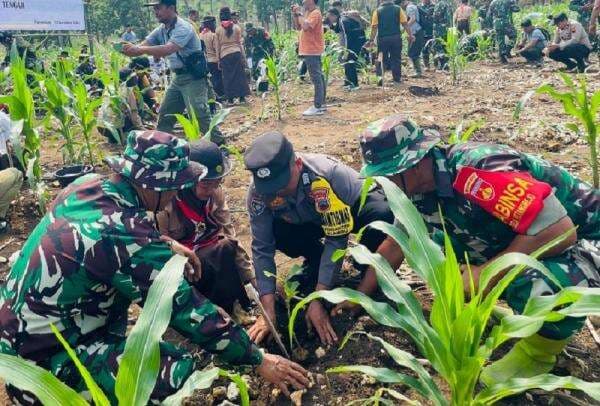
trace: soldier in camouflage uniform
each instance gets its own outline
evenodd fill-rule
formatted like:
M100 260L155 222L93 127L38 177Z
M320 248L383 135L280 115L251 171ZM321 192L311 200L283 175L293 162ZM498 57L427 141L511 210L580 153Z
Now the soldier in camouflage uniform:
M586 30L588 29L592 12L594 5L594 1L584 0L571 0L569 4L569 10L573 11L577 13L577 21L581 23Z
M257 79L260 72L259 69L259 62L269 56L274 56L275 47L272 39L269 34L264 28L256 27L251 23L246 23L245 27L246 31L245 45L246 55L252 59L253 75L254 79Z
M506 63L508 62L507 58L511 56L511 51L515 44L517 36L517 32L514 26L513 19L513 13L520 10L513 0L493 0L490 4L487 17L488 20L492 21L496 36L496 44L498 48L499 58L502 63Z
M564 286L599 287L600 241L600 191L573 176L564 169L534 156L516 151L504 145L469 142L449 146L442 145L438 132L420 129L413 121L397 115L372 123L359 138L364 162L363 176L386 176L404 190L422 215L436 241L443 244L444 225L456 251L457 258L468 256L476 281L483 266L498 256L508 252L530 253L577 227L577 231L542 257L541 261ZM566 318L558 322L544 324L538 334L520 341L499 363L485 370L481 380L487 384L519 376L524 377L549 372L570 337L583 326L585 318ZM536 271L526 270L505 290L505 298L514 311L521 312L530 297L554 294L559 288ZM403 254L393 240L389 238L377 250L395 267L403 262ZM468 272L464 286L468 292Z
M189 148L186 142L169 134L153 131L130 134L124 157L109 157L106 162L116 172L108 177L95 175L83 176L61 192L26 242L4 285L0 287L0 352L25 358L48 370L77 391L87 391L76 368L50 329L53 323L66 339L97 382L115 405L114 387L119 358L124 349L129 306L133 303L143 304L153 279L175 252L187 256L194 268L181 283L175 295L170 326L194 343L231 364L260 366L266 379L280 384L293 373L291 382L304 383L304 373L299 366L261 352L251 341L243 329L232 322L224 312L198 293L187 280L197 279L200 272L199 260L190 250L171 240L167 242L156 230L155 216L180 190L192 187L206 174L206 168L188 162ZM163 399L178 390L197 366L190 354L166 342L161 344L159 377L151 397L154 401ZM8 386L9 397L20 404L36 404L35 397ZM275 373L276 364L285 367ZM272 378L283 372L284 378Z
M452 27L453 13L452 6L448 0L440 0L436 2L433 13L433 35L436 40L434 47L434 57L436 68L441 69L445 69L447 65L447 58L445 52L445 48L442 40L445 41L447 37L447 32L450 27Z

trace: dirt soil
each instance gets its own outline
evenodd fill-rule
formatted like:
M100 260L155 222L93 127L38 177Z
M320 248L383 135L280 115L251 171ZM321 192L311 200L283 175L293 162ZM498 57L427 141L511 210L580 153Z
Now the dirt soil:
M458 123L485 119L485 126L474 134L473 140L500 142L524 151L534 153L563 166L587 180L592 178L585 143L564 126L571 121L562 113L560 105L545 96L532 96L517 121L513 117L516 104L527 91L535 89L544 82L558 84L554 64L541 71L513 62L506 67L492 62L477 62L465 73L457 86L452 85L447 74L427 71L423 79L406 79L401 86L382 89L371 84L363 85L359 91L349 93L342 90L342 81L336 78L328 88L330 110L322 117L303 119L301 113L311 104L312 86L298 82L286 84L283 91L285 109L282 121L276 121L271 98L264 102L259 98L253 98L248 106L250 111L239 111L229 118L224 128L232 137L232 143L242 151L260 134L274 129L284 132L298 151L332 154L357 170L361 165L356 137L369 122L397 112L408 115L422 126L437 128L446 138ZM337 375L324 373L329 367L349 364L362 364L394 367L393 362L380 348L363 337L351 340L344 349L326 348L320 359L315 352L320 346L316 338L305 336L302 342L309 355L302 363L312 374L315 384L302 398L305 405L344 405L353 400L370 397L380 385L359 375ZM561 356L555 373L572 375L590 381L598 381L600 372L600 351L589 330L584 328ZM0 255L7 259L20 247L39 220L30 193L24 190L11 214L12 232L0 238ZM245 195L250 177L239 163L225 183L228 197L241 242L248 249L250 244L248 217L245 207ZM359 319L336 319L335 327L340 336L351 330L364 330L381 337L403 349L416 354L414 346L406 335L378 326L364 315ZM578 405L592 403L589 399L576 392L558 391L548 394L538 390L504 401L504 404L523 405L543 404ZM256 376L250 375L251 398L256 405L288 405L290 401ZM60 156L57 152L58 142L50 136L44 145L43 160L48 175L60 166ZM222 388L198 391L185 404L205 405L218 404L224 399ZM409 89L412 85L434 89L434 96L414 96ZM589 86L594 90L600 88L600 80L596 73L588 76ZM284 271L292 264L286 257L278 256L279 269ZM416 284L424 303L429 301L430 295L422 285ZM6 277L8 266L4 260L0 268L0 282ZM99 152L106 154L117 150L103 142ZM410 398L417 399L415 394L399 386L394 387ZM8 403L0 391L0 405ZM60 189L52 185L51 191L54 196ZM218 382L218 387L228 383ZM173 335L174 340L184 343Z

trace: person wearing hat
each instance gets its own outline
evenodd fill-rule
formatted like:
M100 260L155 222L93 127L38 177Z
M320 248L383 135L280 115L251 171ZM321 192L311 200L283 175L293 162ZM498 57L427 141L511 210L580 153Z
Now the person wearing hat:
M248 21L245 25L246 36L245 41L246 54L251 60L251 64L249 64L252 68L253 78L257 79L260 73L259 65L261 60L265 59L269 56L274 56L275 48L273 41L268 32L263 27L257 27L252 23Z
M361 173L365 176L384 176L390 179L413 201L432 234L432 238L442 246L446 230L458 258L468 256L474 281L477 287L481 270L494 259L508 252L532 253L558 237L569 234L567 238L540 256L540 260L564 286L599 287L600 241L600 191L572 175L563 168L529 154L519 152L507 146L496 144L472 142L444 145L436 131L420 128L411 120L401 115L394 115L370 124L359 138L364 164ZM584 324L584 318L569 318L545 324L537 334L519 341L505 357L484 370L481 379L487 385L519 377L528 377L549 372L554 366L556 358L568 341ZM522 312L530 297L555 294L559 288L538 273L526 270L512 282L504 292L504 298L515 312ZM404 261L402 251L392 238L388 238L377 251L387 259L394 270ZM465 292L470 292L469 274L464 267Z
M217 46L218 46L215 32L216 30L216 18L213 16L205 16L203 19L200 37L204 44L209 72L212 86L218 100L223 100L224 96L224 89L222 72L219 66L219 59L217 51Z
M157 129L166 132L171 132L176 122L175 114L183 114L188 106L192 107L199 122L201 131L204 135L209 129L211 118L208 102L209 88L208 71L201 61L205 58L201 41L196 30L189 21L177 15L177 0L159 0L145 5L153 7L155 15L161 25L151 32L140 45L128 44L123 44L123 54L133 57L147 55L166 59L171 72L175 75L166 92L159 111ZM220 137L220 133L217 129L214 137Z
M254 365L266 380L283 385L284 381L302 387L305 382L303 369L279 357L264 354L251 342L243 329L235 324L217 307L199 293L190 282L199 279L201 271L200 261L192 251L180 244L160 235L156 227L155 216L179 191L193 187L207 174L206 168L189 161L189 147L187 142L172 135L156 131L131 132L123 156L112 156L106 160L113 173L107 176L89 175L78 179L60 193L25 243L5 283L0 288L0 352L25 358L46 369L78 392L88 391L86 386L69 356L51 331L52 324L61 332L113 404L117 404L114 388L119 359L124 349L127 329L128 309L133 302L143 305L153 280L174 253L187 256L190 266L176 292L170 326L194 343L234 365ZM151 399L159 401L176 392L197 367L191 354L165 341L160 347L160 369ZM17 404L38 404L32 395L8 385L7 394Z
M246 152L244 158L247 169L252 172L253 180L248 192L247 207L250 216L253 262L261 301L270 318L275 319L275 298L276 280L271 276L277 272L274 256L277 249L291 258L305 258L302 274L296 278L301 292L307 294L317 290L327 290L339 286L341 262L332 260L332 256L337 250L346 249L349 235L377 220L393 223L393 217L381 189L375 188L368 193L362 210L360 204L363 181L353 169L326 155L295 152L289 140L280 132L269 132L258 137ZM337 336L331 324L329 315L320 301L314 301L308 306L307 319L314 326L323 344L332 344L337 341ZM374 252L384 239L384 234L370 227L362 235L361 242ZM250 336L257 344L270 334L262 317L249 331ZM357 289L368 295L375 293L365 288L371 284L363 279ZM334 309L333 315L337 314L339 309Z
M520 23L524 33L521 44L519 44L517 53L526 59L528 63L531 63L541 67L543 60L543 50L545 49L547 41L541 29L533 25L532 21L529 19L525 19Z
M581 23L574 20L570 20L565 13L559 13L553 20L556 30L553 43L547 46L546 50L548 57L556 61L561 62L566 65L567 70L572 71L576 69L580 73L585 72L586 66L586 61L593 48L589 37Z
M255 284L255 279L248 255L242 246L237 241L222 182L232 169L232 162L214 142L203 140L191 144L190 160L208 168L207 175L192 188L180 191L176 198L158 216L159 229L163 235L171 237L195 252L202 262L202 278L196 285L199 291L214 303L231 313L236 299L242 306L250 304L245 294L244 285L249 282Z

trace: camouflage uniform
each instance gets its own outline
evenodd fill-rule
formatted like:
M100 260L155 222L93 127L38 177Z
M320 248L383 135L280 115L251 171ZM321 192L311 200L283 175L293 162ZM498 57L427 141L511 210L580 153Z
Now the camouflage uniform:
M408 135L403 138L404 144L393 145L398 136L385 144L387 157L393 150L402 151L396 161L383 157L376 146L383 145L381 138L376 140L378 144L370 142L378 132L377 128L394 128L404 119L394 116L372 125L361 137L361 144L367 165L363 169L363 175L389 175L401 172L415 165L428 154L435 163L434 174L436 185L436 191L412 197L413 202L425 220L436 242L443 244L444 224L458 258L464 258L466 254L472 264L479 265L489 261L505 249L519 234L506 224L490 214L454 187L459 171L466 167L501 173L528 172L534 179L551 185L559 207L552 213L559 219L568 215L577 227L578 243L564 253L541 261L564 286L600 286L598 267L600 263L600 191L574 177L564 169L534 156L516 151L506 146L471 142L450 146L441 146L439 136L426 130L424 134L414 123L407 121L403 125ZM513 282L505 292L505 297L510 306L520 313L530 297L555 293L559 289L536 271L525 272ZM567 318L557 323L546 323L540 331L540 335L557 340L568 338L583 325L584 319ZM385 159L390 164L378 163Z
M517 33L513 23L513 13L519 11L519 7L515 4L513 0L493 0L490 4L487 19L492 21L496 36L496 42L498 49L500 61L506 62L506 58L510 56L511 51L515 44Z
M434 47L435 59L437 67L441 69L445 67L446 61L445 48L441 40L446 40L447 36L447 32L450 27L452 27L453 13L452 6L448 0L440 0L435 5L433 13L433 35L436 40Z
M583 7L589 4L593 5L594 1L580 0L571 0L569 6L569 10L573 11L577 13L577 21L581 23L587 32L591 18L592 8L584 11Z
M253 64L253 68L256 72L259 62L263 59L270 55L273 55L275 49L273 41L268 32L267 32L262 28L251 28L256 31L252 35L248 34L246 38L246 55L252 58Z
M115 403L114 384L119 357L124 349L129 305L133 303L142 305L156 275L173 255L168 245L160 240L153 216L142 203L131 183L159 192L189 188L203 176L203 167L188 165L187 157L189 150L186 142L164 133L150 131L138 136L130 135L124 158L108 158L108 163L118 174L107 177L92 175L81 178L61 192L26 242L4 285L0 287L0 352L17 355L35 362L78 390L85 390L81 377L50 329L52 323L58 328L101 387ZM222 360L234 364L259 364L262 360L261 352L250 341L243 329L235 324L219 309L183 279L175 295L170 326L204 349L219 355ZM160 400L177 391L196 367L191 355L166 342L161 346L161 368L152 399ZM10 386L10 396L24 404L34 403L30 397Z

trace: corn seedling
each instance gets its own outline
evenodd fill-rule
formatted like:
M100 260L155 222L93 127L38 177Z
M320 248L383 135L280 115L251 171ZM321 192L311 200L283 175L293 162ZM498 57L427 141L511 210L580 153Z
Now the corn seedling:
M281 91L281 87L283 80L283 73L278 64L272 56L268 56L265 61L267 69L267 78L270 85L273 89L278 120L282 120L282 114Z
M120 406L142 406L147 405L159 374L160 364L160 341L171 319L173 298L183 277L183 272L187 259L181 256L175 256L167 263L151 285L143 308L137 322L127 338L116 379L114 396ZM29 361L13 355L0 354L0 377L17 388L31 392L45 405L76 405L87 406L88 402L79 394L62 382L49 372ZM194 372L179 391L165 400L164 405L178 405L196 389L209 388L218 376L230 378L240 388L241 405L249 405L249 398L247 386L240 376L217 368L211 368ZM78 358L70 343L65 339L56 327L52 325L52 330L77 368L96 406L110 406L109 398L93 379L92 375Z
M527 268L538 271L559 288L561 284L536 257L562 241L566 236L561 237L530 256L518 253L512 253L501 256L482 269L478 282L473 281L470 269L470 300L464 292L461 268L449 239L446 235L444 250L431 239L426 225L420 214L407 196L388 179L379 177L375 180L383 187L395 217L401 228L382 222L374 222L370 226L389 235L400 247L413 271L428 285L434 296L429 319L425 317L422 306L409 285L399 278L386 260L361 245L347 249L358 263L371 266L376 272L380 288L390 302L378 302L355 290L344 288L312 293L304 299L293 309L288 327L291 338L298 311L314 299L325 299L333 303L348 301L361 305L376 322L389 327L403 330L412 338L418 349L448 386L451 395L446 398L430 374L413 355L394 346L379 337L367 335L369 339L378 342L398 366L412 370L412 375L405 374L402 369L378 368L361 365L341 366L328 371L333 373L354 372L366 374L382 382L404 384L435 405L490 405L503 398L535 388L540 388L548 391L560 388L583 390L596 400L600 400L600 383L591 383L569 376L546 374L497 382L486 388L479 390L477 383L483 368L489 361L493 352L511 339L519 339L533 336L546 321L557 321L567 317L583 317L600 313L600 289L572 287L564 288L555 295L530 298L521 315L507 315L489 331L487 327L498 300L510 283Z
M187 110L189 118L182 114L173 114L179 123L181 125L187 140L191 142L198 140L201 136L200 124L198 120L194 110L188 102Z
M568 90L565 92L560 92L552 85L546 84L537 89L537 93L548 95L562 104L565 113L573 118L576 122L566 125L569 129L577 134L584 134L590 150L590 163L592 168L593 184L595 188L599 188L600 184L598 154L598 121L597 116L600 105L600 89L591 94L588 91L587 82L584 75L579 76L576 83L569 75L562 73L561 77Z
M515 121L519 121L522 113L533 95L536 93L532 90L525 93L517 103L513 112L513 120Z
M453 85L457 84L461 73L463 72L467 65L467 58L461 51L460 38L460 34L455 27L449 28L445 39L439 39L442 43L445 49L446 56L448 60L448 67L449 67Z
M58 78L52 74L48 74L39 84L45 97L43 104L46 111L59 122L60 132L64 140L64 145L62 146L63 160L64 163L75 163L77 159L76 156L76 143L72 131L72 126L74 119L73 113L70 107L72 102L73 97L70 90L67 86L60 82Z
M95 160L93 151L94 145L92 138L92 133L96 126L97 122L96 113L102 102L101 98L94 99L90 97L84 82L80 79L76 79L71 90L73 95L73 109L82 133L84 147L78 159L83 160L83 155L87 153L87 158L90 165L95 166Z
M477 50L473 58L476 60L485 60L489 58L493 50L494 42L493 38L490 36L482 35L476 37Z
M468 123L468 127L466 129L464 128L465 124L464 120L459 123L454 130L449 138L448 143L450 144L454 144L467 142L476 131L482 128L485 124L485 119L482 118L476 121Z

